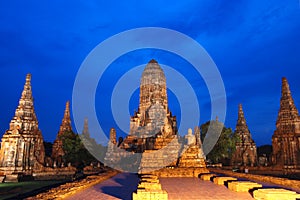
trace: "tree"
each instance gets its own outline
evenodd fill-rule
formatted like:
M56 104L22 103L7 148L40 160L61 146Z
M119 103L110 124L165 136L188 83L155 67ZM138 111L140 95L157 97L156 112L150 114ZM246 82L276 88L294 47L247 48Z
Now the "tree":
M235 144L237 140L237 138L233 133L231 128L226 128L223 124L223 123L216 121L212 120L214 121L209 121L201 125L200 130L201 128L201 139L203 143L205 137L218 137L218 133L221 129L222 130L217 142L211 151L206 155L207 159L208 160L213 163L218 163L222 162L225 165L229 164L229 162L235 149ZM208 129L210 125L210 135L207 135Z
M60 137L60 138L63 142L63 149L65 154L63 157L63 159L65 163L69 163L69 162L74 166L80 169L81 169L85 166L91 164L89 163L97 161L89 152L85 147L80 138L79 135L74 133L70 131L65 131Z
M53 143L45 141L44 141L45 155L47 157L51 157L52 151L52 149Z

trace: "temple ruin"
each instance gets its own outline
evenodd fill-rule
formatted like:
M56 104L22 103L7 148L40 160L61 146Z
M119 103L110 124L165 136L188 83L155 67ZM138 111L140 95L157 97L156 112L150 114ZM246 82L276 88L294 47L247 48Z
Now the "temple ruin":
M232 158L232 165L237 166L253 166L257 165L257 152L256 145L253 139L246 123L242 106L242 104L239 104L238 117L237 123L236 126L235 133L238 139L238 141L236 141L236 148Z
M34 171L39 169L44 163L45 154L42 134L38 126L38 122L34 108L33 101L31 86L31 75L27 73L26 80L22 94L19 103L18 107L16 109L15 114L11 121L10 120L9 128L4 134L2 138L0 156L0 167L1 173L5 174L9 179L9 176L17 175L21 173L25 175L31 175Z
M31 85L31 74L27 74L24 88L13 118L10 122L8 130L4 134L2 138L0 153L0 177L2 181L9 182L15 182L21 180L22 178L29 177L36 179L59 179L68 177L72 177L76 169L70 165L62 168L58 168L46 165L44 143L42 134L38 126L38 122L34 108L34 104L33 99Z
M63 146L63 139L60 137L62 137L64 133L68 132L73 133L71 124L70 111L70 104L68 100L66 103L64 114L61 125L56 138L53 145L52 150L52 154L51 156L54 162L59 166L62 164L63 160L64 153Z
M297 109L294 103L289 86L288 82L286 78L282 78L282 86L280 103L280 107L276 123L276 129L273 134L272 139L273 152L272 159L273 165L281 168L287 172L300 172L300 117Z
M158 61L152 59L146 66L142 74L140 85L140 92L139 105L138 109L130 119L130 131L128 136L119 144L116 143L116 133L114 129L111 130L107 153L105 159L105 163L110 166L118 167L118 163L122 162L122 158L133 158L129 164L136 163L137 170L141 173L153 172L156 171L161 176L171 175L176 176L183 176L183 171L177 169L185 169L186 174L191 173L185 176L193 176L196 168L200 172L206 171L205 158L203 154L199 128L195 132L195 136L192 132L192 129L188 130L188 134L184 137L181 137L178 132L177 125L176 116L173 116L168 106L166 79L164 72L157 62ZM174 170L171 172L167 170L172 169Z

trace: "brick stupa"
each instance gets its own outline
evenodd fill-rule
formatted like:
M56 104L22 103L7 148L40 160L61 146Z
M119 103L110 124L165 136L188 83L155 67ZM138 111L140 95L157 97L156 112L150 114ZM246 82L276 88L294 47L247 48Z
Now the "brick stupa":
M38 126L38 122L34 108L32 92L31 87L31 74L27 74L26 80L22 94L19 103L18 107L16 108L15 115L10 122L8 130L4 134L2 138L0 154L0 169L1 173L7 175L5 179L9 179L9 175L15 174L16 175L32 175L32 173L40 169L44 163L45 153L42 134Z
M253 166L257 164L257 152L256 145L252 137L247 125L242 106L242 104L239 104L238 114L238 118L236 126L235 133L238 139L236 143L236 148L232 158L232 165L239 166Z
M53 160L58 166L62 164L63 160L62 160L65 153L64 154L63 146L63 142L62 138L61 138L64 133L69 132L73 133L71 124L70 113L70 104L68 100L66 103L64 114L64 116L61 123L59 131L53 145L52 150L52 156L51 156Z
M298 171L300 174L300 119L298 111L294 103L289 86L288 82L286 78L282 78L282 86L280 103L280 107L276 123L276 129L272 137L272 144L273 148L272 161L275 166L282 168L285 170L293 172Z
M205 157L202 150L202 145L198 142L197 144L195 137L190 129L188 136L181 138L178 133L176 116L173 116L168 105L166 78L163 70L155 59L151 59L143 71L140 83L140 88L139 105L138 109L130 119L130 133L118 147L115 143L115 130L113 131L114 136L110 135L110 140L108 146L108 150L105 158L107 163L111 166L118 166L119 163L128 166L129 171L137 170L140 173L153 173L159 176L197 176L202 172L207 172L205 162ZM168 171L173 168L172 172Z

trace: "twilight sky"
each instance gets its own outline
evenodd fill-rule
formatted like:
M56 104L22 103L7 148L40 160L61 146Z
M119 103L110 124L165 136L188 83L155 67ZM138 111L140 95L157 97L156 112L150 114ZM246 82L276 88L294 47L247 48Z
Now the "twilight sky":
M0 136L5 132L17 106L25 80L26 73L31 73L35 109L45 141L53 141L56 137L63 114L65 102L72 99L73 84L81 64L87 56L99 43L116 34L129 29L144 27L161 27L175 30L187 35L201 44L217 65L225 85L227 100L227 112L225 125L234 129L237 118L238 104L242 102L247 123L257 145L270 144L279 107L281 77L287 77L296 106L300 109L300 4L299 0L272 0L235 1L207 0L164 1L157 0L150 1L60 1L0 1L0 92L1 96L0 113ZM177 70L188 80L195 91L199 102L200 112L200 125L210 119L210 99L206 85L202 78L196 75L187 61L169 52L155 49L145 49L127 53L121 56L110 65L102 76L97 89L95 106L100 123L106 133L111 126L116 127L118 135L122 133L116 125L109 107L114 86L123 74L137 66L143 69L143 65L153 58L163 65L169 66ZM169 103L174 115L181 116L179 106L183 106L173 93L169 91ZM130 98L128 110L131 114L138 105L138 91L136 90ZM129 116L120 120L129 125ZM139 80L140 72L133 73ZM172 83L174 77L168 77ZM188 122L192 119L181 119ZM189 124L193 127L198 124ZM180 88L184 92L185 88ZM125 101L120 100L120 104ZM113 47L118 49L117 45Z

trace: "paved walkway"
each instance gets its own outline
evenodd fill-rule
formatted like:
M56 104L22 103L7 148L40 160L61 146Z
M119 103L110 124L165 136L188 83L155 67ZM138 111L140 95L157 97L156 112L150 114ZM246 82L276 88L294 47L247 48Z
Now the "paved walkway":
M136 189L139 181L137 175L133 174L125 173L120 173L115 176L96 185L92 187L82 191L66 199L73 200L91 200L95 199L100 200L115 200L119 199L126 200L131 200L132 198L132 194Z
M204 181L197 178L159 178L163 188L168 192L168 196L170 200L184 200L188 199L207 200L249 200L254 198L248 193L238 193L230 190L226 187L217 185L210 181Z
M197 178L161 178L160 181L163 187L168 193L170 200L176 200L195 199L199 200L203 199L207 200L211 199L218 200L248 200L253 199L249 193L238 193L231 191L224 186L219 186L209 181L203 181ZM72 200L83 200L85 199L90 200L94 199L115 200L119 199L126 200L132 200L132 193L136 190L138 183L138 178L136 174L121 173L97 185L82 191L81 191L67 199Z

